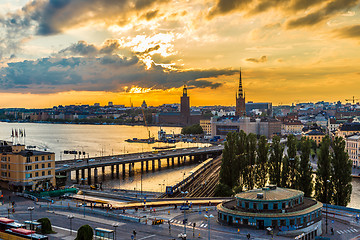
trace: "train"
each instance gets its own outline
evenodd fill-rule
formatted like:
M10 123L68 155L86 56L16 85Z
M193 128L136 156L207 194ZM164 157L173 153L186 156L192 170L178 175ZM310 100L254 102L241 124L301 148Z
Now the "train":
M22 240L26 239L41 240L48 240L47 236L35 233L35 231L27 229L25 229L25 225L17 222L14 220L8 218L2 217L0 217L0 239L7 240Z

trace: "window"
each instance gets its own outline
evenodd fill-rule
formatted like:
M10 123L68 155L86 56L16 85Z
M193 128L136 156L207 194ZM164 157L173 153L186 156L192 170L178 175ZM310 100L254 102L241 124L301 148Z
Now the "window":
M307 222L307 218L306 215L303 219L303 223L306 223Z
M45 164L42 164L42 168L45 168Z
M286 226L286 220L280 220L280 226Z
M273 209L276 209L274 210L278 209L278 204L276 203L273 204Z
M3 177L7 177L7 172L1 172L1 176Z
M257 203L253 203L253 209L255 209L256 211L257 207Z
M51 160L51 155L48 155L48 160Z
M25 166L25 170L27 171L32 170L32 166L31 165L29 166Z
M31 161L30 156L27 156L26 159L26 163L30 163Z
M49 169L48 174L49 175L51 175L51 171Z
M38 177L39 175L37 171L35 174L35 177Z
M45 171L42 171L42 176L45 176Z
M35 167L35 169L38 169L38 164L36 164Z
M38 161L38 157L35 157L35 161Z
M296 223L297 225L301 225L301 218L297 218Z
M43 159L41 160L45 160L45 156L40 157Z
M8 161L10 162L10 157L8 157Z
M295 225L295 219L290 219L290 225Z
M248 209L249 207L249 202L245 202L245 209Z
M30 172L29 174L25 174L25 178L28 179L28 178L32 178L32 174Z
M48 163L48 167L50 168L51 167L51 163Z
M282 209L285 209L286 205L286 203L282 203Z
M263 209L266 210L268 209L268 204L263 204Z

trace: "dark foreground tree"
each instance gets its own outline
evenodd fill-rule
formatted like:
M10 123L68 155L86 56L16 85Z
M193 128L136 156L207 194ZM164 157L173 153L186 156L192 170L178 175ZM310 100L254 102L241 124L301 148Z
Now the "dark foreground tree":
M280 187L281 181L281 166L283 155L283 151L284 149L280 142L280 137L276 136L274 136L272 140L271 149L271 154L269 162L269 176L270 182L271 184L275 184Z
M320 150L318 156L317 166L318 166L316 177L315 190L315 195L316 199L323 203L330 203L331 201L331 194L333 190L331 179L331 156L329 150L330 152L330 140L329 136L325 136L322 140Z
M92 240L93 238L93 229L88 225L84 225L80 227L77 232L77 236L76 236L75 240Z
M352 186L351 184L352 178L351 174L352 170L352 162L349 158L347 153L345 149L345 142L341 137L336 137L332 145L333 150L332 155L332 174L333 172L332 181L334 186L334 190L333 201L335 205L346 206L350 201L351 194L352 190Z
M267 140L265 136L261 136L258 142L257 153L256 165L257 165L256 169L255 174L256 185L261 188L265 186L267 182L268 176L267 177L268 167L268 158L269 146L267 142Z
M222 160L220 172L220 183L226 185L231 189L237 184L238 180L238 174L236 177L234 170L234 165L237 163L235 162L236 156L236 152L237 133L233 132L229 132L227 136L227 140L224 145L223 155Z
M297 184L299 188L298 189L304 192L304 196L307 197L311 197L312 195L313 189L313 185L312 168L310 162L311 147L311 143L309 139L305 138L301 138L301 152L299 168L299 173L298 184Z
M245 186L248 190L254 189L255 185L255 176L254 174L256 157L256 153L257 139L255 134L250 133L247 137L247 142L245 158L246 162L246 165L244 169L244 175L243 175Z
M228 185L220 183L218 183L218 184L215 188L214 196L215 195L217 197L229 197L233 195L233 191L232 190Z

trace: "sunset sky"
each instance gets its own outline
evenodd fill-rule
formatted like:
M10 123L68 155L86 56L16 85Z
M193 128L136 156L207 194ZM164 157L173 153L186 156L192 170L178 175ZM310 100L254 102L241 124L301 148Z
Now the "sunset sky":
M0 107L46 108L55 105L109 103L130 105L130 100L138 107L144 99L150 105L179 102L182 84L188 85L192 105L234 105L240 66L247 101L262 102L271 102L275 105L324 100L329 101L342 101L353 96L360 99L360 0L142 0L0 0Z

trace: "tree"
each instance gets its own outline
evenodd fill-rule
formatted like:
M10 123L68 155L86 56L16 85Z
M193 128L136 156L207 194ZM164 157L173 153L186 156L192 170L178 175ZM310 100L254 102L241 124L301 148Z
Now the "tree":
M224 145L223 155L222 160L220 172L219 176L221 185L222 184L224 184L230 187L230 189L237 184L237 181L236 176L234 176L235 171L234 170L235 161L236 157L236 143L237 133L233 132L229 132L226 139L227 140Z
M332 155L332 178L331 180L334 186L334 190L333 201L335 205L346 206L350 201L351 194L352 190L352 186L351 184L352 178L351 174L352 170L352 162L349 158L347 153L345 149L345 141L340 137L336 137L332 145L333 150Z
M84 225L80 227L77 232L77 238L76 236L75 240L89 240L93 239L93 229L88 225Z
M49 219L47 218L40 218L42 219L38 219L37 222L41 223L41 232L42 234L46 234L55 233L52 229L51 223Z
M297 141L295 136L290 134L287 138L287 157L283 158L282 179L282 186L285 187L293 188L297 188L298 167L297 146Z
M203 134L203 130L201 126L199 125L201 124L196 124L182 128L181 134Z
M299 168L299 177L297 183L298 189L304 192L304 196L307 197L312 197L313 185L312 168L310 163L311 143L309 139L303 137L301 140L301 154Z
M275 184L280 187L281 179L281 166L283 154L284 149L280 142L280 137L276 136L274 136L272 140L271 149L271 153L269 163L269 175L270 183Z
M246 153L245 157L246 163L246 165L244 169L244 176L243 174L245 186L248 190L254 189L255 185L254 167L256 159L256 151L257 139L255 134L250 133L247 137Z
M238 182L237 189L242 191L245 183L246 177L245 171L247 167L246 157L247 139L248 139L246 134L242 129L237 135L236 147L235 149L236 153L235 164L233 165L234 173L236 173Z
M257 153L256 164L257 166L255 174L256 185L261 188L265 186L267 181L268 163L268 156L269 146L267 142L267 140L265 136L261 136L258 142Z
M227 185L222 183L218 183L215 188L214 195L217 197L229 197L233 195L233 192L231 188Z
M317 166L318 166L316 177L315 190L315 196L318 201L325 203L330 203L331 201L331 194L333 190L331 179L331 166L330 143L330 139L328 135L322 139L320 150L319 150Z

